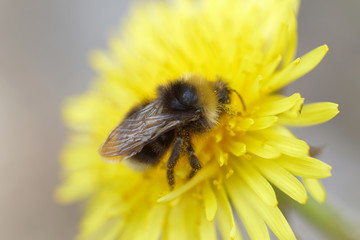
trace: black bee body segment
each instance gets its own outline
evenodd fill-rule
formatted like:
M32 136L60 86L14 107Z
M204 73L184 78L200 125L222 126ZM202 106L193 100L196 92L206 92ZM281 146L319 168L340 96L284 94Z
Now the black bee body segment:
M144 146L141 151L137 153L133 156L130 158L140 163L145 164L152 165L156 165L160 160L167 150L171 145L175 137L175 132L176 131L172 130L170 131L165 133L161 135L155 140L152 142L145 145Z

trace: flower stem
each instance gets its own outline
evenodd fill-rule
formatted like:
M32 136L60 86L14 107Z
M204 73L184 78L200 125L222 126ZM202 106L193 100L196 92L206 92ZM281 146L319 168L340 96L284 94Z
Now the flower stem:
M342 214L340 214L339 210L329 204L321 204L317 202L314 199L310 198L305 205L299 204L292 201L294 209L299 213L307 220L313 224L314 226L332 239L352 240L359 239L359 233L354 224Z

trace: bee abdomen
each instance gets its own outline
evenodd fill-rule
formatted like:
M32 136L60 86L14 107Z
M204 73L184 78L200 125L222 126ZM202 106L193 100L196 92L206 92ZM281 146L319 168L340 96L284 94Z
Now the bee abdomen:
M161 135L155 140L152 142L145 145L140 152L139 152L130 158L140 163L152 165L156 165L157 164L168 149L174 140L175 134L174 130L165 133Z

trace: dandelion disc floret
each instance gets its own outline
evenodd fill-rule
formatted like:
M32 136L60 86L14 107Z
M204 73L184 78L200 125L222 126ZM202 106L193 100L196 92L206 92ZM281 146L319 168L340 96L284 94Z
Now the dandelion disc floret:
M88 198L87 211L81 223L79 239L216 239L219 233L223 239L243 239L235 219L238 215L251 239L269 239L268 227L279 239L295 239L294 234L279 208L273 185L299 203L305 203L309 192L318 202L323 202L327 196L319 180L330 176L330 166L310 156L307 143L295 137L287 127L302 127L326 122L338 113L337 104L327 102L307 104L298 92L288 96L281 95L278 90L310 71L319 63L329 49L325 44L294 60L297 43L296 17L298 2L294 0L200 1L175 0L170 3L158 2L136 4L120 35L110 39L110 51L95 51L90 59L99 75L88 92L68 100L64 110L64 118L72 132L62 156L64 182L57 192L57 198L65 203ZM103 160L120 163L110 164L102 161L97 151L112 130L133 113L136 106L145 107L159 98L159 86L169 86L179 79L195 78L210 85L220 79L227 86L229 103L212 105L221 102L216 88L212 88L214 95L201 95L202 103L211 105L214 113L211 124L201 131L187 131L184 139L191 139L192 155L180 154L172 173L176 183L172 191L169 187L168 159L175 144L171 134L179 135L179 124L166 132L169 147L158 155L156 164L142 166L141 172L129 167L123 154L103 156ZM195 164L189 164L190 157L195 155L202 167L193 174ZM188 106L193 99L185 96L183 100ZM204 107L200 112L210 114ZM161 142L158 136L152 141Z

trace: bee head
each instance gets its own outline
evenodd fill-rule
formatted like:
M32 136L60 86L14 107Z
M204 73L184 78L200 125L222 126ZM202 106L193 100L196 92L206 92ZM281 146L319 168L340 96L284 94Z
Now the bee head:
M218 80L212 84L214 84L214 89L216 94L218 98L218 102L221 104L230 104L230 96L231 90L230 90L225 82L221 80Z
M191 84L185 81L180 80L173 82L167 86L159 88L159 96L162 96L162 100L167 110L172 111L194 111L198 109L199 101L199 97L196 88Z
M218 79L217 81L213 83L214 90L218 98L218 102L222 105L229 104L231 103L231 99L230 96L232 92L236 94L236 95L239 99L240 100L243 107L243 111L246 111L246 107L243 99L241 95L234 89L229 88L227 84L219 78Z

